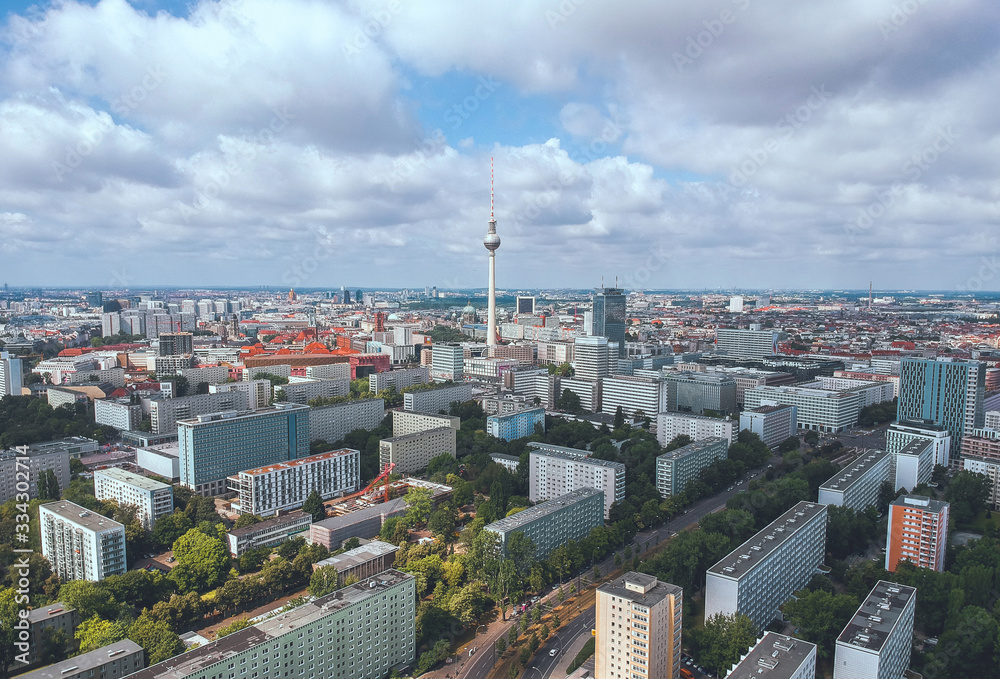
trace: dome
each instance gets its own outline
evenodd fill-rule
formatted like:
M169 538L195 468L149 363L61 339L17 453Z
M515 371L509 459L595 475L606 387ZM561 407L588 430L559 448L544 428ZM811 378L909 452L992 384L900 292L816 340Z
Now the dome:
M393 313L387 317L387 321L398 321L402 320L399 314Z
M465 307L464 306L462 313L465 314L474 314L476 313L476 309L472 306L470 301L470 303Z

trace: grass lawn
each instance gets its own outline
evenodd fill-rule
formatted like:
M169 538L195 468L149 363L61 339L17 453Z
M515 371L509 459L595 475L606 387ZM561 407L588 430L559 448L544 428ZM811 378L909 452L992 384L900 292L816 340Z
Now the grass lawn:
M995 530L1000 531L1000 512L996 511L991 512L991 516L987 519L987 509L977 515L971 523L956 527L960 529L965 528L974 532L981 534L985 533L987 525L991 525Z

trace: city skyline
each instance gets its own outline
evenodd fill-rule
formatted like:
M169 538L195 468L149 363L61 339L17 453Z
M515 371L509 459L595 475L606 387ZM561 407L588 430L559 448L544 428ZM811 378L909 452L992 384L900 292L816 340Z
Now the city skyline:
M905 288L979 291L1000 289L994 182L998 131L989 93L995 91L998 6L977 0L954 6L845 0L790 12L744 0L676 5L638 1L624 8L581 2L491 3L471 8L446 2L315 4L300 2L69 2L55 6L15 0L0 21L0 116L5 121L0 178L0 266L15 285L86 285L108 289L172 284L195 277L204 285L251 285L264 278L279 287L323 287L332 277L362 286L406 284L422 266L440 280L415 281L450 289L482 286L488 275L479 244L486 213L486 163L497 158L497 220L503 223L505 257L496 283L501 290L526 279L539 287L595 287L600 275L629 289L840 288L879 278Z

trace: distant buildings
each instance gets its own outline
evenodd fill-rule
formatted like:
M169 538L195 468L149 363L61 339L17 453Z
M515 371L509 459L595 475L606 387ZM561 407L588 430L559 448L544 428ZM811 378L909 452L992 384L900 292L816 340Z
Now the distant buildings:
M603 287L594 293L593 304L593 315L592 326L590 335L606 337L609 342L617 344L617 357L625 357L626 296L623 289Z
M249 410L262 410L270 406L272 402L272 386L270 381L266 379L256 379L250 380L208 385L208 394L218 394L239 391L246 394Z
M353 400L330 405L311 407L308 414L312 441L323 440L333 444L343 440L346 435L356 429L372 430L380 425L385 416L384 400L380 398Z
M668 384L668 410L698 414L704 414L709 410L722 414L735 415L737 410L736 401L736 382L732 377L722 374L681 371L674 373L664 373Z
M956 447L960 445L962 438L973 430L984 426L984 409L986 364L973 360L904 358L901 363L900 374L900 392L897 409L897 420L928 420L945 428L951 435Z
M798 428L833 433L840 432L856 425L861 401L860 395L854 391L833 391L816 388L781 386L766 386L747 390L745 397L745 409L751 411L766 405L795 405Z
M430 378L437 382L449 381L460 382L464 379L464 350L462 344L452 343L433 344L431 348L432 361L430 371Z
M895 572L899 562L904 559L919 567L928 568L939 572L943 571L947 542L950 507L949 503L915 495L905 495L896 499L889 507L889 515L885 569L890 572Z
M487 417L486 427L487 433L505 441L510 441L526 437L535 433L539 426L544 433L545 427L545 408L532 408L503 415L492 415Z
M54 572L65 581L76 580L99 581L108 576L122 574L127 571L126 560L125 529L123 525L69 501L58 501L39 506L39 516L42 554L47 558Z
M716 349L718 353L740 358L759 359L765 356L777 354L778 333L771 330L755 330L718 328L716 332Z
M312 515L301 511L293 511L241 528L236 528L229 531L226 536L230 553L234 558L238 558L248 551L262 547L273 547L296 537L302 537L309 532L312 524Z
M376 394L386 389L393 388L399 393L409 386L426 383L430 380L428 368L424 367L403 369L371 374L369 378L369 389Z
M656 418L656 432L657 440L661 446L666 446L678 436L684 435L689 437L693 442L709 438L724 438L732 443L737 440L738 433L737 422L730 418L722 419L714 417L670 412L660 412ZM747 428L742 426L742 415L739 428Z
M816 679L817 645L805 641L773 632L765 632L763 637L750 649L743 656L727 675L727 679Z
M313 491L318 492L322 500L326 500L360 490L360 451L351 449L340 449L243 471L228 478L229 489L238 494L232 505L234 511L241 514L254 514L265 517L301 507Z
M656 488L662 497L667 498L682 492L688 483L698 477L700 471L714 462L727 457L730 439L714 437L700 440L656 457Z
M596 593L595 648L595 679L617 679L622 676L632 679L680 679L683 599L683 590L678 586L660 581L653 576L635 572L629 572L621 577L600 586Z
M604 493L605 510L604 517L608 520L612 503L623 501L625 496L625 464L618 462L613 462L592 458L589 451L540 443L529 443L529 500L535 503L555 498L584 487L596 488Z
M452 403L465 403L473 398L471 385L465 384L445 384L438 387L408 392L404 394L404 410L436 414L442 411L448 413Z
M22 359L13 354L6 351L0 351L0 398L7 395L13 395L17 396L21 395L23 384L22 376L23 370Z
M797 416L797 408L793 405L763 405L751 410L746 410L740 413L739 428L757 434L768 447L774 447L790 437L796 436L798 423Z
M827 511L826 505L802 501L797 504L709 569L706 574L705 619L717 614L729 615L739 613L747 616L757 628L763 628L778 615L778 609L793 593L808 584L817 567L823 563L825 554Z
M606 377L601 382L601 411L614 416L620 407L624 415L633 415L639 411L651 418L666 410L668 405L668 383L661 378L622 376Z
M193 334L188 332L165 333L161 332L158 339L158 356L167 356L187 354L189 355L194 353Z
M916 598L917 592L915 588L884 581L879 581L837 639L834 663L834 679L899 679L909 667L912 645Z
M166 399L155 399L150 401L150 412L152 431L155 434L171 433L176 430L178 421L209 413L214 413L224 411L246 411L250 409L247 394L238 391L192 395Z
M877 503L882 483L892 479L893 456L882 450L867 450L821 485L818 492L818 503L843 507L859 512Z
M311 400L319 398L331 398L347 396L350 392L350 379L325 379L291 376L287 384L274 386L275 400L284 400L291 403L307 404Z
M610 372L610 355L611 351L609 347L608 338L603 336L576 337L574 341L573 361L574 373L575 378L580 380L595 381L608 376Z
M536 545L535 559L544 559L556 548L570 540L578 540L588 535L594 527L603 526L605 500L603 492L594 488L581 488L563 496L544 502L487 525L483 529L498 534L505 554L507 540L514 532L522 532Z
M137 515L146 530L152 530L156 521L163 516L172 513L174 508L172 486L122 469L115 468L99 469L94 472L94 487L95 497L100 500L113 500L122 506L133 506L137 508Z

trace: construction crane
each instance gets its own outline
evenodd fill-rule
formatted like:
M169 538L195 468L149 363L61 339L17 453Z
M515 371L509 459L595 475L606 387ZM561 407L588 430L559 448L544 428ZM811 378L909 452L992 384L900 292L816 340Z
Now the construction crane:
M378 492L376 492L369 498L368 494L378 485L380 481L384 481L383 489L384 493L383 502L389 502L389 495L390 483L389 478L392 471L396 465L394 462L385 463L381 472L359 495L364 496L368 499L372 500L378 497Z

